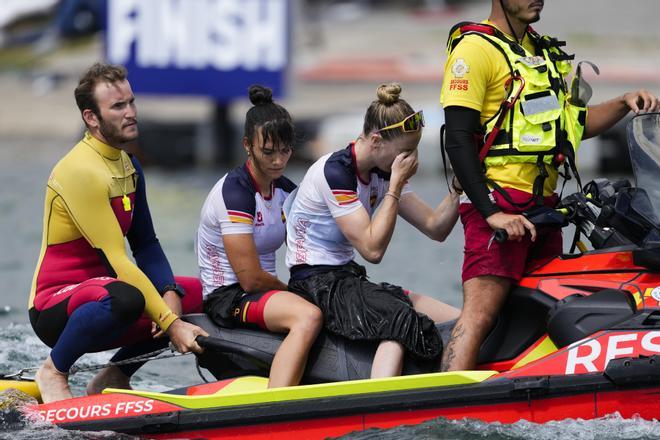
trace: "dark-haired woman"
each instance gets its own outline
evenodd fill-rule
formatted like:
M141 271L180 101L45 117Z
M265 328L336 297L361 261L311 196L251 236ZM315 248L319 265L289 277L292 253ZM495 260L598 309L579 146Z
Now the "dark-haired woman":
M381 340L373 362L371 378L400 375L405 349L422 358L438 358L442 349L442 342L434 324L456 318L459 313L457 309L428 297L409 292L397 286L369 281L364 268L353 261L356 249L365 260L378 264L383 257L394 231L397 214L434 240L443 242L457 221L458 195L452 192L434 210L411 191L406 183L415 173L418 165L417 150L424 122L422 112L415 112L407 102L399 98L401 87L395 83L378 87L377 97L366 111L363 130L357 140L344 149L324 156L311 166L297 190L287 220L287 247L286 262L291 272L289 288L320 307L323 313L326 328L331 332L356 340Z
M288 333L275 355L270 371L269 388L299 384L305 367L309 350L322 326L322 315L319 308L287 290L287 285L278 279L276 274L275 253L285 240L285 221L282 209L283 202L296 185L282 175L291 156L294 128L288 111L272 100L271 90L261 86L252 86L248 93L253 106L246 114L243 145L248 158L244 165L231 171L221 178L211 191L203 205L197 239L197 251L204 298L204 311L220 325L254 326L274 332Z

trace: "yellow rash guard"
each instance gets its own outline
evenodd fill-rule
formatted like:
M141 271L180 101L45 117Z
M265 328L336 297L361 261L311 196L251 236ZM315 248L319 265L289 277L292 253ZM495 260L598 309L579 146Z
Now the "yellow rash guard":
M58 302L58 296L72 286L94 277L112 277L136 287L145 296L145 313L165 331L177 317L168 307L158 292L165 286L174 282L172 271L155 235L146 199L143 174L137 160L121 150L107 145L87 133L84 137L54 168L49 178L46 190L42 246L32 284L28 307L40 311ZM126 253L125 236L128 240L137 264Z

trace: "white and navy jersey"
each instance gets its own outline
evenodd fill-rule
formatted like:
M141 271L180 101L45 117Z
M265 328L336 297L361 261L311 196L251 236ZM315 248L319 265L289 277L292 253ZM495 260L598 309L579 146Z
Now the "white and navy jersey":
M353 143L346 148L324 156L314 163L307 172L296 193L287 216L287 242L286 263L289 268L298 265L342 265L354 259L354 248L338 227L335 218L347 215L364 208L371 217L389 188L389 175L377 169L371 170L369 182L362 182L357 173L357 166ZM407 185L403 192L409 192Z
M282 206L289 193L295 189L295 184L283 176L273 181L269 198L263 197L246 164L229 172L218 181L209 194L202 208L196 243L199 266L204 298L219 286L225 286L238 282L237 277L229 263L222 239L223 235L252 233L262 269L276 276L275 252L285 240L285 227Z

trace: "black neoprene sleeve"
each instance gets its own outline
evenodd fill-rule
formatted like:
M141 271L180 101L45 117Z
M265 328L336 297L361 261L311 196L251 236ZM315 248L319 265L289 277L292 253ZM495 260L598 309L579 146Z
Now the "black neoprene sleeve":
M445 121L446 151L455 173L461 185L475 208L485 218L501 210L490 200L485 176L482 172L475 142L474 134L479 130L480 122L480 113L476 110L459 106L450 106L445 109Z

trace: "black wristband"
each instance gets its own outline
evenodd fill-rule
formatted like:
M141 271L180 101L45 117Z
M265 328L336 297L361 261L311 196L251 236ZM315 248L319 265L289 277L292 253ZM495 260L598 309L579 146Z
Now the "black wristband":
M165 286L164 287L161 293L161 296L165 294L165 293L169 291L173 291L181 298L183 298L186 294L184 289L177 283L173 283L175 284L169 284Z

